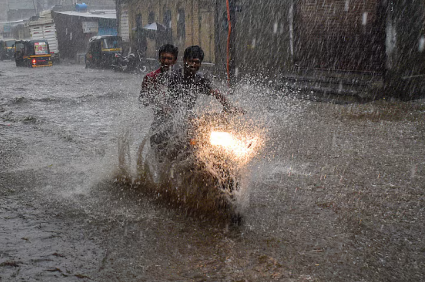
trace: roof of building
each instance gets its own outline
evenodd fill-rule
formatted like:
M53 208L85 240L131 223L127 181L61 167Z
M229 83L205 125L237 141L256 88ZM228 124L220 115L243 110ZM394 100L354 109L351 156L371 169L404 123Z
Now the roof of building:
M97 18L112 19L116 19L116 11L114 10L100 10L98 11L83 12L71 11L58 11L57 13L71 16L75 16L91 18Z
M12 24L18 24L23 23L27 20L17 20L15 21L1 21L0 24L10 24L14 25Z

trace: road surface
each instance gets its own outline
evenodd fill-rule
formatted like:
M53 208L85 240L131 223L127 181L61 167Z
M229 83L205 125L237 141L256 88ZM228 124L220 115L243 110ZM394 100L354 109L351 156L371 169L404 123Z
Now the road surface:
M248 197L244 200L243 222L241 226L217 224L185 214L149 198L133 187L119 181L118 158L118 142L124 135L130 147L129 164L134 165L134 154L140 141L147 133L152 117L150 110L139 105L137 99L142 76L97 69L86 69L81 65L63 64L41 69L16 68L13 62L3 61L0 68L0 281L421 281L425 280L425 213L425 101L401 102L381 101L364 104L343 104L321 103L296 98L292 92L276 92L259 85L239 84L230 100L249 111L246 117L263 129L265 147L248 166L242 177Z

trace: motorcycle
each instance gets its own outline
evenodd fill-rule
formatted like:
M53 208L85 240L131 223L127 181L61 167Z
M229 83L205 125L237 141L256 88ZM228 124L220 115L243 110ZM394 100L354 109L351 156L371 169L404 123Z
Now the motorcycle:
M144 61L142 56L139 51L136 50L136 54L131 52L126 56L125 56L121 53L116 53L113 62L111 66L115 71L126 72L146 72L147 68L144 64Z
M200 116L194 116L178 123L174 118L172 125L167 128L151 133L142 143L139 148L137 166L139 176L137 182L143 189L158 198L165 199L168 203L184 209L188 213L216 219L230 219L235 223L241 223L241 218L237 199L241 197L241 172L246 165L255 155L261 146L261 138L252 135L252 131L242 130L236 116L225 113L208 113ZM168 133L168 137L164 137L164 132Z

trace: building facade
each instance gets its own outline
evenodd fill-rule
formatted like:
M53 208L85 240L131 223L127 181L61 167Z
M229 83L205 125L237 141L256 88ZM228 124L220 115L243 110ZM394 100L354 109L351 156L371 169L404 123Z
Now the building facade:
M205 52L204 63L215 63L215 21L215 1L211 0L183 0L179 1L167 0L117 0L117 4L118 20L120 24L119 33L125 40L133 40L137 35L137 31L149 24L155 22L161 24L167 29L168 35L166 40L162 40L161 44L164 43L171 43L178 47L181 52L189 45L201 45ZM157 58L157 50L160 44L156 44L154 36L148 36L147 49L147 57L153 58ZM151 30L147 32L153 33Z
M53 14L54 21L56 25L59 50L61 54L61 58L71 59L81 61L87 50L89 39L94 36L101 35L117 35L117 26L115 9L101 14L87 12L83 13L74 11L54 11Z
M260 75L271 80L281 80L299 78L323 89L335 89L331 92L343 95L354 95L376 97L387 95L408 99L425 96L425 2L421 0L365 0L361 1L345 0L271 0L265 1L249 0L116 0L118 16L119 32L131 42L134 37L135 31L153 22L158 22L170 29L169 42L177 46L182 50L190 45L199 45L205 50L206 56L205 62L214 64L217 74L224 74L229 70L230 77L235 80L243 77ZM156 58L157 44L149 42L147 56Z

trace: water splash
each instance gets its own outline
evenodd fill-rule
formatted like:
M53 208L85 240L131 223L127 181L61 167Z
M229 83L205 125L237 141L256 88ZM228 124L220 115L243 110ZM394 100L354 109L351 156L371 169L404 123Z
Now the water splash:
M261 144L259 136L252 138L246 137L249 133L245 132L245 139L239 139L239 146L243 146L246 151L242 157L240 149L237 156L228 152L228 148L212 145L210 138L214 129L225 130L227 134L234 134L234 138L241 136L244 129L239 126L242 121L234 119L226 119L224 123L219 114L206 114L202 117L191 121L192 126L187 129L194 132L177 131L166 147L151 143L149 136L142 142L138 151L137 162L137 168L138 172L135 183L142 189L151 194L183 209L190 213L205 215L216 218L231 217L236 215L239 211L239 201L244 193L244 187L241 186L242 170L259 149ZM252 127L249 134L253 135ZM180 125L179 121L175 124Z
M239 212L249 206L249 192L251 169L250 165L252 160L259 157L266 142L269 119L264 113L270 114L270 101L266 103L258 103L261 99L270 100L270 93L274 91L258 84L247 85L244 80L228 98L236 105L240 106L249 112L243 116L236 116L227 119L226 125L222 125L210 123L198 124L195 136L202 141L192 145L187 138L187 130L183 130L182 124L186 123L184 115L177 116L172 123L175 134L167 147L158 149L150 141L151 133L146 133L146 128L142 139L140 132L136 133L139 137L134 139L135 131L142 129L133 121L120 133L118 144L118 158L117 181L137 187L157 199L161 199L169 205L175 205L189 213L214 214L221 216L234 212ZM212 127L222 132L232 133L233 137L237 139L234 144L244 147L236 156L223 146L211 146L210 140ZM206 96L199 99L195 112L196 116L206 117L213 112L217 113L221 107L216 101ZM155 150L159 150L161 154L155 154ZM160 159L160 155L168 157ZM272 95L273 99L277 97Z

